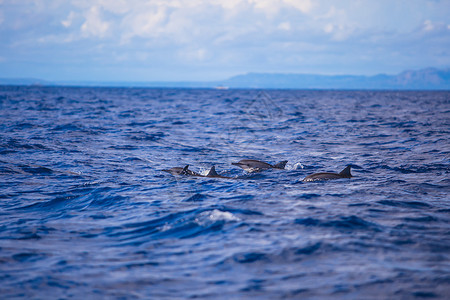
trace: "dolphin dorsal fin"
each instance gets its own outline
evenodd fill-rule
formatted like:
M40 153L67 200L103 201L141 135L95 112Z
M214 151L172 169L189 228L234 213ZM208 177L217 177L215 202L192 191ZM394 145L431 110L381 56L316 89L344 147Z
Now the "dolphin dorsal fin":
M351 171L351 165L348 165L348 166L338 174L341 176L347 178L354 177L351 174L350 169Z
M218 176L218 175L215 169L215 166L212 166L207 175L206 175L207 177Z
M275 168L280 169L284 169L288 161L282 161L278 163L273 166Z
M188 175L188 171L189 165L186 165L183 169L181 173L183 175Z

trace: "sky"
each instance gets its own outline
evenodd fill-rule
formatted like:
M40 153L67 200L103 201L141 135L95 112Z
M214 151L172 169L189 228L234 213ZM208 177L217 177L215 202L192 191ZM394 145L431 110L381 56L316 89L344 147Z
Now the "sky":
M220 0L0 0L0 78L35 78L57 81L71 80L86 81L209 81L226 79L231 76L251 72L286 73L374 75L379 73L392 74L429 67L450 68L450 0Z

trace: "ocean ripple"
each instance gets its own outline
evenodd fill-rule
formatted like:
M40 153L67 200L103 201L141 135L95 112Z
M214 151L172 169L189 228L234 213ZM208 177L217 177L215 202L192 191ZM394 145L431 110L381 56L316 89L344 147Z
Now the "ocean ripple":
M70 298L131 299L421 299L426 298L445 299L450 292L449 162L450 92L243 90L43 87L2 86L0 90L0 292L3 299L66 299ZM249 174L231 164L242 159L256 159L273 163L288 159L287 169ZM361 167L352 169L353 178L307 184L300 181L308 175L317 172L338 172L349 164ZM203 175L214 165L219 174L233 179L175 176L161 170L186 165Z

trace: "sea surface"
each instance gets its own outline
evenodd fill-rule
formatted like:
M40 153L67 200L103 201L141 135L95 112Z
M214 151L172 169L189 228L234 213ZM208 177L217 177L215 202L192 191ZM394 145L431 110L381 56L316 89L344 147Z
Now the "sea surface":
M243 90L44 87L3 87L0 92L0 298L5 299L432 299L450 299L450 92ZM285 170L271 170L250 174L231 164L242 159L256 159L272 163L289 160ZM316 172L338 172L351 163L353 178L314 182L302 182L303 177ZM214 165L218 173L232 179L174 176L160 170L185 166L204 175Z

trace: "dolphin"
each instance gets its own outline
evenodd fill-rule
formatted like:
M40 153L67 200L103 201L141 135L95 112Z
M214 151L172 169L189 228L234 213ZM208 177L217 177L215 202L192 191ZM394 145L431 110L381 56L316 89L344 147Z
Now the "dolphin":
M244 159L236 163L232 163L232 165L235 165L241 168L250 173L254 172L258 172L269 169L273 168L276 169L284 169L286 164L289 161L282 161L274 165L269 164L261 161L248 159Z
M186 167L174 167L169 169L165 169L161 171L167 172L173 175L179 175L196 176L203 177L202 175L192 171L188 169L189 167L189 165L184 166Z
M211 168L205 177L219 178L226 179L236 179L233 177L229 177L220 175L216 172L215 167L216 166L212 166Z
M186 165L184 168L178 167L174 167L169 169L165 169L161 171L167 172L173 175L182 175L200 177L220 178L227 179L234 179L236 178L224 176L218 174L215 169L215 166L211 167L211 168L206 175L203 175L192 171L188 169L190 165Z
M345 178L349 178L353 177L350 171L352 166L349 164L346 168L339 173L329 173L331 172L316 173L306 176L303 180L303 182L309 182L321 180L327 180Z

